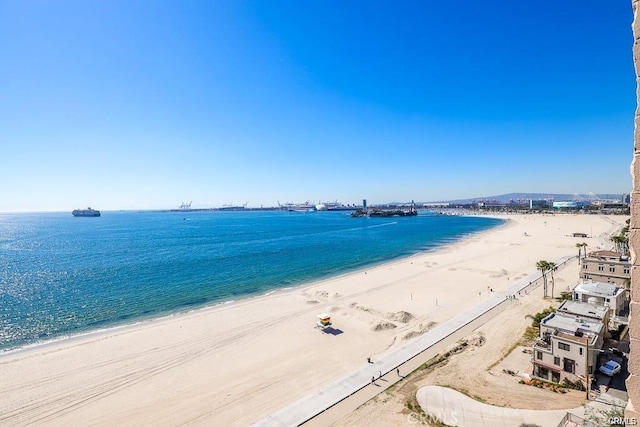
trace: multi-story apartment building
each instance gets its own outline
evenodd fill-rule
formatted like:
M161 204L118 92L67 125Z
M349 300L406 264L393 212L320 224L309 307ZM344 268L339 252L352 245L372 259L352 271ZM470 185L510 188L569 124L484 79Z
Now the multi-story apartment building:
M538 377L556 382L560 382L566 378L571 381L582 380L586 378L587 373L592 374L598 363L598 356L604 341L605 328L602 321L591 318L559 313L550 314L540 322L540 336L533 348L533 375ZM578 309L574 305L573 310L589 311L588 306Z
M626 288L630 284L631 270L631 265L629 256L623 256L620 252L607 251L606 250L590 252L582 261L582 266L580 272L580 277L585 280L607 283L613 283Z

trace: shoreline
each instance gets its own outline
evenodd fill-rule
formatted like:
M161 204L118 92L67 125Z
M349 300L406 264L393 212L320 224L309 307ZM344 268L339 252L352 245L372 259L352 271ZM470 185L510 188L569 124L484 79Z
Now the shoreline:
M131 321L95 329L89 329L53 338L35 342L12 348L0 349L0 361L6 356L26 351L35 350L56 345L60 343L77 341L84 338L99 337L112 332L125 331L130 328L142 328L147 324L168 320L180 316L184 316L202 311L216 310L222 306L237 304L250 300L263 298L276 293L291 292L320 284L326 281L342 279L348 279L350 275L356 275L366 271L389 265L415 257L444 250L449 246L461 243L474 236L490 232L509 225L509 218L501 218L496 215L482 215L483 217L501 220L503 222L488 229L462 235L455 239L429 249L422 249L407 255L400 255L391 259L376 261L369 264L328 276L312 280L303 281L297 284L288 284L283 287L277 287L265 292L244 295L230 300L213 301L201 306L153 315L149 317L142 317ZM474 215L459 215L463 216L474 217Z
M590 251L598 248L600 235L622 224L626 217L567 215L547 216L499 216L505 223L428 252L424 252L348 274L269 294L171 316L72 341L66 340L7 354L0 358L0 414L0 423L25 424L34 422L108 424L123 422L130 424L194 424L245 425L254 423L361 367L368 357L376 358L477 305L481 301L494 297L489 287L500 293L535 270L536 260L575 256L575 239L568 234L593 226L594 236L587 239ZM317 313L331 313L335 333L323 333L314 328ZM556 280L557 291L573 283Z

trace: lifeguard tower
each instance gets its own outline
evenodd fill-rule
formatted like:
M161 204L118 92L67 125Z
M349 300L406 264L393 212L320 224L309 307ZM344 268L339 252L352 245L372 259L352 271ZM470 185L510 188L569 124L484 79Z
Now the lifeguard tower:
M330 315L326 313L322 313L322 314L317 315L318 320L316 324L316 327L321 329L323 330L332 326Z

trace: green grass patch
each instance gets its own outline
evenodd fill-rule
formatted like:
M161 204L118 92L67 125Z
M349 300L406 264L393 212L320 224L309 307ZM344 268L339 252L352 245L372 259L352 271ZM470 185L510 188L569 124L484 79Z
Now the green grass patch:
M525 344L528 344L534 341L538 338L539 334L539 329L532 326L528 327L527 327L523 336L523 340Z

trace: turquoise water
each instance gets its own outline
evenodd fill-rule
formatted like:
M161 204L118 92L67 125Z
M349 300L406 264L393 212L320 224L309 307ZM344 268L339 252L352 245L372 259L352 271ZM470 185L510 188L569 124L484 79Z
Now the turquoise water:
M204 212L182 213L160 212L104 212L100 218L76 218L67 213L0 215L0 351L39 342L241 298L348 272L365 266L435 248L463 237L499 225L503 221L488 218L422 215L406 218L351 218L345 212L323 212L307 213L249 211L245 212Z

